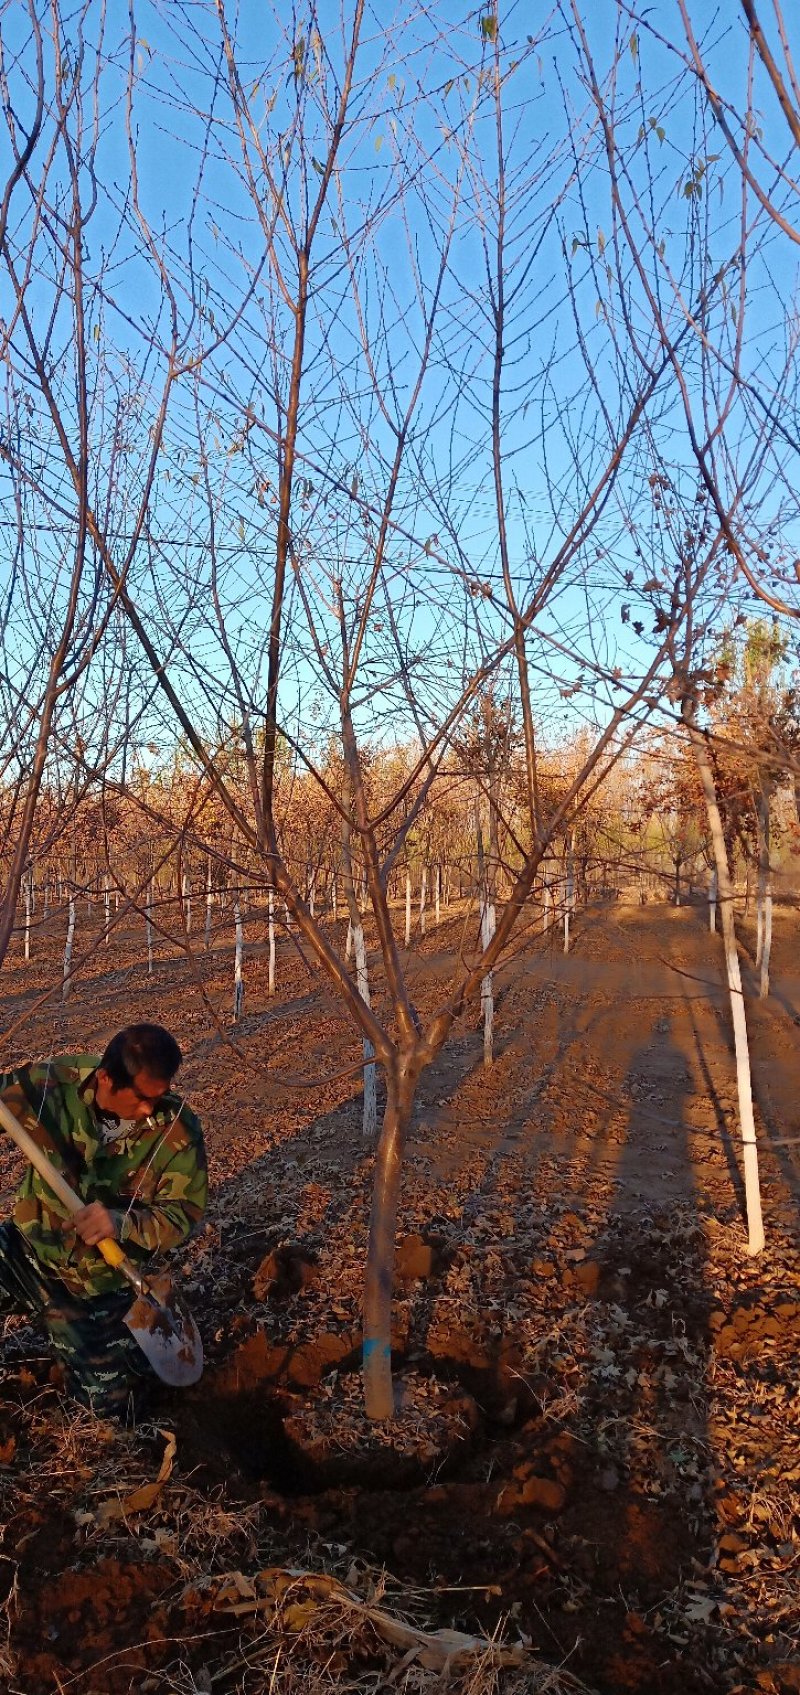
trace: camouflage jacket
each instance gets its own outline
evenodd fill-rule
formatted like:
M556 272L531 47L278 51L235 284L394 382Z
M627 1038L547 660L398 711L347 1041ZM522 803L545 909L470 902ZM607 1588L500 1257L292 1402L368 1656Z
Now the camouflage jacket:
M205 1211L207 1196L206 1159L200 1122L177 1093L167 1093L158 1108L129 1133L105 1142L94 1112L93 1075L100 1061L96 1056L79 1054L28 1065L0 1077L0 1090L7 1105L86 1202L101 1201L114 1215L118 1237L130 1258L139 1263L184 1241ZM120 1273L107 1265L95 1247L84 1244L69 1220L69 1212L30 1165L16 1196L13 1218L45 1272L61 1279L71 1292L84 1299L129 1286Z

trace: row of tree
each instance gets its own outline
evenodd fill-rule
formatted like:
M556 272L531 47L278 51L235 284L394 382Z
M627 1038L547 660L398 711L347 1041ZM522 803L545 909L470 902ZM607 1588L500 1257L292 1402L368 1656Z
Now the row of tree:
M202 902L208 941L214 898L240 900L265 887L263 863L224 812L212 787L193 784L192 762L182 749L163 761L154 747L122 785L43 787L30 838L17 925L26 933L26 958L33 912L46 919L52 906L79 892L103 903L108 924L112 901L175 896L182 904L184 930L190 933ZM442 760L435 781L424 785L410 745L363 757L368 805L378 812L401 776L407 781L406 812L415 816L385 881L389 900L405 902L405 946L414 928L424 935L428 916L467 896L503 898L531 849L523 740L509 706L484 692L459 747ZM728 635L720 646L714 690L707 699L706 729L729 862L757 875L759 934L769 896L773 858L800 845L796 756L800 730L796 690L785 674L786 642L773 623L753 619L737 639ZM560 883L581 902L637 878L653 892L669 880L675 902L712 863L701 785L687 739L650 731L587 802L576 800L544 857L538 882L540 905ZM366 894L364 865L357 842L345 841L336 797L343 787L343 762L335 744L329 744L312 774L284 748L275 783L275 815L283 857L312 917L349 917L348 888L351 877L361 910ZM587 757L586 735L578 734L556 750L538 752L536 781L550 813ZM242 815L254 826L240 736L232 734L226 754L227 780ZM13 835L14 792L0 796L6 843Z

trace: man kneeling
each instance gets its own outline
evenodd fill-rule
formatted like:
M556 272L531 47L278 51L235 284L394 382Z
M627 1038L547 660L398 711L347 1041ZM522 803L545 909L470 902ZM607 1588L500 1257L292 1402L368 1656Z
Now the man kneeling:
M15 1201L12 1218L0 1225L0 1311L20 1311L39 1318L65 1371L67 1391L102 1417L140 1412L155 1376L122 1319L132 1304L132 1289L121 1273L106 1263L95 1244L114 1237L137 1267L184 1241L204 1214L207 1198L206 1158L200 1122L171 1085L183 1057L173 1035L157 1024L137 1023L118 1032L100 1055L65 1055L0 1075L0 1096L86 1204L72 1216L32 1166L28 1166Z

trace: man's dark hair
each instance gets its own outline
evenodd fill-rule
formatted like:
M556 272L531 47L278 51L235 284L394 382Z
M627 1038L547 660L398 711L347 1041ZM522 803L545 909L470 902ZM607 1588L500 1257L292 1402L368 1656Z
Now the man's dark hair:
M173 1078L183 1060L182 1051L174 1038L163 1026L145 1022L131 1025L118 1032L107 1045L100 1061L100 1066L108 1075L115 1090L130 1086L138 1073L146 1072L153 1078L167 1082Z

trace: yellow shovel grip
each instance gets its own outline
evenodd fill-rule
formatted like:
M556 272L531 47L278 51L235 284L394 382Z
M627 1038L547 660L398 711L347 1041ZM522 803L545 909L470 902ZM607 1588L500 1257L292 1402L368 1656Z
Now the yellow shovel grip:
M106 1262L111 1266L117 1268L121 1266L126 1260L125 1252L118 1242L112 1238L106 1238L95 1244Z

